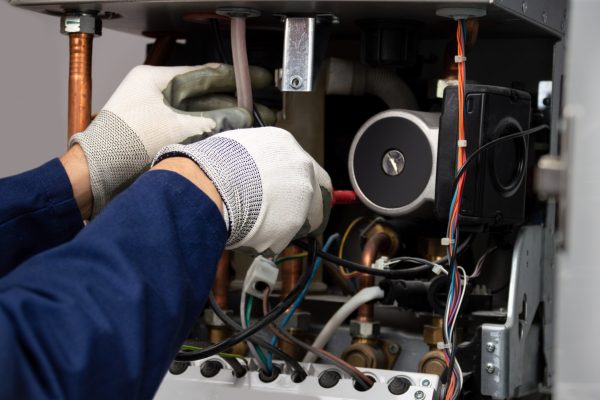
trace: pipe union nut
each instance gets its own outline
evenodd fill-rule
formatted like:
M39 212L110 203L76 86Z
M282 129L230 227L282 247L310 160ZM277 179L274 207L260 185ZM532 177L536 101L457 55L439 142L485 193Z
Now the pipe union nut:
M226 325L216 314L213 310L209 308L210 309L206 309L203 315L204 322L209 326L212 327L219 327L226 326ZM229 310L227 310L226 313L231 316L232 312Z
M301 331L307 331L310 329L311 315L309 312L301 311L296 311L292 316L286 326L287 329L291 329Z
M376 321L372 322L366 322L355 320L350 321L350 332L352 337L357 338L364 338L369 339L378 337L380 333L380 323Z
M79 33L83 33L100 36L102 33L102 20L97 16L89 14L69 14L71 15L66 15L61 18L61 33L66 34Z

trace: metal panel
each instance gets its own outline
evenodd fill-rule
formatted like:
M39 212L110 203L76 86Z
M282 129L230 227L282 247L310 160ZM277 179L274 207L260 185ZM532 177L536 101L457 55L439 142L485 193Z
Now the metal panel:
M521 231L513 253L506 322L502 325L485 323L482 327L482 343L481 388L482 394L501 399L526 395L537 390L539 373L538 366L540 326L533 323L542 298L542 268L543 228L539 226L526 226Z
M166 377L158 391L156 399L233 399L237 398L247 400L279 400L283 398L297 400L338 399L377 400L432 400L437 399L437 390L439 383L439 377L435 375L359 368L377 381L369 391L359 391L354 388L352 379L338 370L343 379L338 382L334 388L327 389L320 386L318 382L320 374L326 370L337 369L330 365L301 363L309 375L302 383L293 383L289 374L283 373L272 383L264 383L259 379L258 372L254 370L249 372L242 378L235 378L226 365L217 375L211 378L205 378L200 374L199 367L204 361L199 361L190 366L183 374L175 376L169 373ZM391 379L399 376L407 378L412 384L404 394L396 395L389 392L387 385Z
M600 13L600 2L587 0L572 0L570 4L567 43L563 136L568 140L568 149L562 148L562 157L567 161L565 233L564 249L557 258L557 275L555 363L555 399L593 400L600 398L600 366L598 355L598 339L600 335L600 321L598 317L600 306L600 268L596 252L600 246L600 174L597 166L600 146L600 117L598 95L600 91L600 80L597 73L600 68L600 54L597 50L600 27L598 20Z
M490 0L499 7L503 8L517 16L523 18L536 25L560 35L565 34L567 11L567 0Z

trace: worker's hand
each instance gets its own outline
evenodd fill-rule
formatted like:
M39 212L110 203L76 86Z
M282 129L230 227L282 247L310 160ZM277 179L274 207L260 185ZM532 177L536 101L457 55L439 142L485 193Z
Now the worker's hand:
M71 141L71 145L78 143L84 151L89 167L93 198L93 215L97 214L111 198L144 171L161 148L166 145L194 141L225 130L251 127L254 119L248 111L233 106L222 93L233 93L235 89L234 71L231 66L219 64L208 64L200 67L137 67L131 71L86 131L75 135ZM251 68L252 84L259 88L267 86L272 80L268 71L257 68Z
M278 128L266 127L262 128L229 131L189 145L173 145L162 148L155 160L155 164L169 157L187 157L194 161L214 184L224 203L224 217L229 230L228 249L244 249L254 253L279 254L294 238L321 233L327 222L331 207L332 184L328 175L301 147L289 132Z

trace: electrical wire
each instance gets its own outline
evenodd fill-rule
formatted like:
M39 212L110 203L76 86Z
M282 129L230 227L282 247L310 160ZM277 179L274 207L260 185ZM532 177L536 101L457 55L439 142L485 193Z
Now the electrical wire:
M248 362L243 356L234 354L224 353L220 353L219 356L224 361L231 367L234 374L237 378L243 377L246 373L248 369ZM203 348L195 346L187 345L183 345L182 348L184 350L199 350ZM245 367L239 362L241 361L245 363Z
M499 248L496 246L490 248L481 256L477 262L473 272L469 277L469 279L473 279L479 277L484 266L485 262L490 255L495 252Z
M275 324L270 324L269 327L274 334L281 339L293 345L295 345L324 359L339 367L342 370L350 376L365 390L369 389L373 384L373 380L356 368L342 359L322 349L317 349L297 338L291 335L286 331L280 328ZM263 293L263 312L266 316L269 312L270 307L269 303L270 289L267 287Z
M306 258L308 255L308 253L304 252L303 253L299 253L291 256L287 256L275 259L274 261L276 265L279 265L285 262L292 260Z
M345 248L346 242L353 228L360 222L365 218L363 217L358 217L351 222L346 229L342 237L338 253L339 258L343 258L343 253ZM360 275L360 273L354 272L347 272L342 265L338 265L339 269L343 276L347 278L352 278Z
M305 377L307 373L297 361L289 355L256 335L248 339L260 346L284 361L295 373ZM219 318L231 329L237 331L243 331L242 327L238 324L228 315L223 311L216 301L216 300L212 291L209 295L209 303L212 309Z
M241 325L243 329L247 329L249 325L251 309L252 309L252 303L247 301L248 298L252 299L254 298L250 296L244 291L242 291L240 303L240 317ZM269 363L266 357L260 348L255 346L251 341L246 341L249 349L253 357L259 365L262 370L266 371L270 375L272 372L271 363Z
M310 277L311 273L310 269L306 269L300 278L298 286L294 287L292 291L278 304L272 310L265 318L257 322L248 328L237 333L219 343L210 346L202 350L183 353L179 353L176 358L177 361L193 361L212 356L224 350L228 349L252 336L280 317L294 302L306 285ZM309 266L314 263L317 252L316 240L312 239L310 245L305 244L309 253Z
M342 305L324 326L312 345L315 349L320 349L324 348L336 331L351 314L362 305L384 297L385 293L382 289L376 286L364 288ZM307 354L302 361L308 363L317 361L313 354Z
M322 250L317 249L316 254L323 259L341 266L349 270L355 271L372 275L379 276L391 279L400 279L413 278L431 270L431 265L422 265L411 268L393 270L383 269L375 269L370 267L366 267L360 264L347 260L338 257ZM298 240L293 242L293 244L303 249L307 249L307 244Z

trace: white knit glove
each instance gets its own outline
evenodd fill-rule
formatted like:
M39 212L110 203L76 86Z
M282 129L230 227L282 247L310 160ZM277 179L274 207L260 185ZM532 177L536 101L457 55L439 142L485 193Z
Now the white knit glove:
M230 129L252 127L252 116L245 110L237 107L222 109L203 109L199 112L192 112L196 99L203 99L202 104L210 106L212 93L230 93L235 91L235 80L232 66L217 64L208 64L200 67L160 67L140 66L132 70L88 128L71 139L71 145L78 143L82 148L88 161L94 201L93 215L97 214L106 204L113 197L147 168L159 150L166 145L201 139L207 135ZM254 69L252 76L263 82L270 81L270 75L266 70Z
M154 163L170 157L186 157L194 160L211 180L222 197L225 207L225 221L229 231L229 238L226 245L228 249L242 249L250 252L271 255L280 253L293 239L322 232L330 214L332 185L328 174L302 148L290 133L278 128L266 127L262 128L235 130L215 135L205 140L188 145L173 145L163 148L156 157Z

